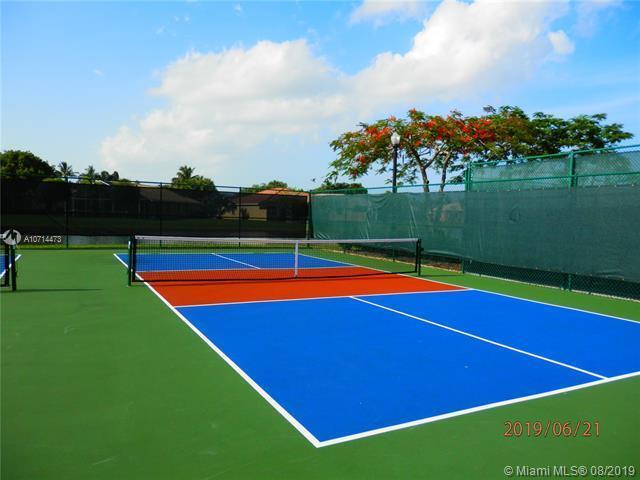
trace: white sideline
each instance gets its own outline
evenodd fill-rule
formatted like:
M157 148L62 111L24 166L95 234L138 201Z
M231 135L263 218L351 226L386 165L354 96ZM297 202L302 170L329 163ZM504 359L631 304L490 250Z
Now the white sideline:
M245 262L244 262L230 258L221 254L216 253L212 253L212 255L240 264L256 269L260 269L262 268Z
M420 317L410 314L360 298L353 296L351 298L356 301L368 304L375 307L429 324L438 327L481 341L509 350L538 359L570 369L601 379L606 379L608 377L577 367L573 365L558 361L501 343L461 330Z
M633 377L640 375L640 371L630 373L604 379L554 390L517 398L501 401L443 414L394 425L371 430L359 433L320 442L319 447L323 447L356 440L367 437L389 432L408 428L455 417L500 407L528 401L557 395L573 391L584 389Z
M524 298L477 288L473 288L467 287L468 289L489 294L501 296L527 302L535 303L558 308L572 310L595 315L638 324L640 324L640 321L601 313L568 306L559 305L541 301ZM424 281L440 283L451 286L461 286L455 284L438 280L433 280L426 278L404 274L398 274L400 275L418 279ZM430 268L436 268L435 266Z
M229 302L198 304L180 305L174 306L178 308L205 307L210 307L230 305L261 303L287 302L292 301L300 301L323 300L330 299L351 298L355 296L360 297L386 296L393 295L426 294L449 293L455 293L467 291L469 290L461 287L460 289L452 290L417 291L391 292L383 293L361 294L325 296L292 298L256 300Z
M147 282L143 281L144 285L148 288L182 321L202 340L213 350L239 375L278 412L311 443L317 448L321 446L319 441L301 424L276 401L218 347L192 324L151 285ZM119 258L116 253L114 256L126 267L126 263Z

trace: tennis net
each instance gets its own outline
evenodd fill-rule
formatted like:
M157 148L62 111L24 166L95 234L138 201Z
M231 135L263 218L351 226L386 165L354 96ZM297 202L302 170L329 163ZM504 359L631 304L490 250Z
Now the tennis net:
M391 273L406 273L419 272L421 247L419 238L387 239L347 239L341 240L249 238L216 238L149 236L134 236L130 238L127 262L129 283L136 281L158 282L165 281L275 280L279 279L345 277Z

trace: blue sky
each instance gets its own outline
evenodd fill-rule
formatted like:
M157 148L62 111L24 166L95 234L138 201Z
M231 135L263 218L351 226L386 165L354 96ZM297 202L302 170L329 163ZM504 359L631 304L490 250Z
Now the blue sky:
M361 122L403 113L413 107L437 114L456 109L475 115L486 105L519 105L529 112L542 111L563 116L604 112L637 136L629 143L640 143L640 3L603 0L586 2L459 2L452 0L444 2L103 2L2 2L2 62L1 149L28 149L54 164L65 160L81 171L90 163L98 169L118 170L122 177L168 181L180 165L187 164L222 185L248 185L277 178L306 189L320 183L334 155L327 142ZM363 180L368 185L384 185L385 179L371 176Z

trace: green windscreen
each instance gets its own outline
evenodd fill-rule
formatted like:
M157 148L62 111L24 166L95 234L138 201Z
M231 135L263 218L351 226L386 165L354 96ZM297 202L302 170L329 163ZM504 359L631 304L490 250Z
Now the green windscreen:
M378 238L421 237L425 253L450 256L485 263L635 282L640 282L640 186L628 185L609 186L604 180L598 187L554 188L513 190L503 189L438 193L407 193L371 195L319 194L311 196L313 230L315 238Z

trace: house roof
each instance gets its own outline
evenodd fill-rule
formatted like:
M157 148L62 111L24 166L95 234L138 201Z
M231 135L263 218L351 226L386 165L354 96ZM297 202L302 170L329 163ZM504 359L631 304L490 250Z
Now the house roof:
M307 192L290 190L286 188L273 188L271 189L267 189L255 193L261 194L280 195L294 196L309 197L309 193Z
M253 204L262 204L266 202L277 202L280 200L284 201L286 197L296 196L296 197L308 199L309 195L307 192L292 191L285 188L275 188L263 190L249 194L242 194L239 203L245 206Z

